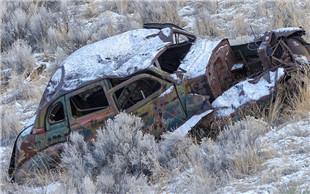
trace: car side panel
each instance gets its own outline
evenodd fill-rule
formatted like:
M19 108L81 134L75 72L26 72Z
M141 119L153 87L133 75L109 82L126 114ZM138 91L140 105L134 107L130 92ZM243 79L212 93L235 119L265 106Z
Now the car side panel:
M86 141L92 141L90 140L96 137L96 133L99 128L104 125L106 120L114 116L119 112L115 112L115 108L112 103L111 105L109 98L108 100L110 105L107 108L100 110L78 117L73 116L72 111L70 100L71 97L78 94L82 91L93 87L96 85L101 85L106 93L106 89L104 85L103 86L103 81L98 81L98 82L85 87L84 89L82 88L81 90L77 90L66 95L65 98L66 103L67 107L67 111L69 122L70 127L72 132L77 132L83 135Z

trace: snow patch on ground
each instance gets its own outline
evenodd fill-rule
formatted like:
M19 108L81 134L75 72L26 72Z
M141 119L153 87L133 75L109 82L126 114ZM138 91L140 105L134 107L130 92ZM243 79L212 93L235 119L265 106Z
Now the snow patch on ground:
M11 147L4 147L0 146L0 164L3 165L3 163L7 163L8 159L7 157L6 156L5 158L6 154L10 148Z
M178 14L183 17L188 15L192 15L194 12L195 11L194 8L193 8L188 5L184 7L178 11Z
M261 145L263 146L262 153L271 153L271 158L267 160L262 164L263 170L253 175L243 179L237 179L233 180L226 186L220 189L215 193L276 193L286 191L292 188L302 193L302 192L309 191L310 175L310 120L308 119L293 123L288 124L283 127L274 128L262 137L258 139Z
M62 186L64 185L58 182L53 182L55 183L52 183L42 187L29 188L25 190L26 192L33 193L43 193L50 194L59 193L63 193L65 190L64 186Z

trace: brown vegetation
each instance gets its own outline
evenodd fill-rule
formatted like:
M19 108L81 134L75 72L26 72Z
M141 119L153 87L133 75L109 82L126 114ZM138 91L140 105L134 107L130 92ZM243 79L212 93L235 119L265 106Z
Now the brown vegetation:
M170 22L182 26L198 35L213 38L225 37L238 38L237 42L254 37L249 25L253 27L256 35L275 28L295 26L303 26L307 32L306 40L310 41L310 28L309 21L310 1L259 1L254 3L250 1L239 2L235 1L203 1L199 2L175 1L169 2L164 1L154 2L108 1L103 6L92 0L84 1L1 1L1 72L0 115L1 145L12 147L12 142L24 122L35 110L47 81L56 67L64 58L75 50L85 45L125 31L141 27L145 22ZM121 142L112 141L115 134L107 134L101 131L94 148L88 147L78 135L73 135L73 148L68 148L63 156L63 171L49 172L28 180L22 185L7 183L6 174L10 150L6 149L5 154L1 154L1 179L0 188L1 192L32 192L33 187L46 185L57 182L59 191L89 193L98 191L115 192L146 192L150 191L161 192L189 192L204 193L214 191L234 178L238 179L253 174L262 169L262 162L275 154L271 150L265 152L262 145L257 144L256 139L267 132L270 126L292 120L297 120L309 117L310 103L310 91L308 86L300 88L298 95L291 95L287 98L275 98L264 111L260 112L265 121L249 117L244 120L230 125L219 135L217 140L204 139L198 146L188 137L183 137L167 134L162 142L156 144L148 135L142 136L138 131L140 125L130 128L133 123L121 123L125 121L139 122L137 118L122 114L118 120L110 121L110 130L120 133ZM44 71L39 71L33 77L27 78L42 62L52 65ZM195 9L192 12L180 17L178 10L188 5ZM131 142L123 132L130 130L138 137ZM141 146L129 151L133 154L118 154L129 148L127 144ZM119 145L123 150L112 150ZM192 17L194 20L186 20L185 16ZM38 52L42 54L49 57L39 57ZM266 175L265 182L272 178ZM188 21L194 22L192 26L188 25ZM110 144L106 143L107 138L111 140ZM133 162L128 167L127 161ZM97 151L91 153L90 148ZM285 103L290 105L284 107Z

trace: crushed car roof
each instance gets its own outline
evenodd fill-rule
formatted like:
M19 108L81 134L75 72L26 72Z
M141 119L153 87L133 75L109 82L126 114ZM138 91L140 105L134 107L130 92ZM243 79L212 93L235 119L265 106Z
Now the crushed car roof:
M209 63L209 60L212 54L213 50L223 39L217 40L218 41L213 41L206 39L202 39L198 38L191 48L190 50L183 60L180 65L180 68L186 71L185 76L186 78L191 79L195 78L201 75L205 74L206 68Z
M141 29L129 31L85 46L79 49L66 58L55 72L48 84L44 95L46 100L50 101L53 95L60 91L69 91L78 88L82 85L100 78L125 77L137 72L145 69L152 65L153 59L168 46L173 43L171 28L165 28L163 29Z

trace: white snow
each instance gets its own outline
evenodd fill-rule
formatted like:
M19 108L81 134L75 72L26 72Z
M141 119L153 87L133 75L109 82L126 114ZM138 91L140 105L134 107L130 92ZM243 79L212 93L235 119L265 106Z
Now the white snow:
M178 11L178 14L183 17L187 15L189 15L194 14L192 13L196 10L195 9L187 5L187 6L184 7Z
M250 176L243 179L238 179L232 180L229 184L224 187L215 192L217 193L278 193L282 190L287 190L294 187L299 194L309 190L310 176L310 120L306 119L295 123L288 124L283 127L274 128L266 134L258 139L258 143L263 147L260 153L272 153L269 158L262 165L263 169L260 171Z
M187 135L188 131L190 131L192 127L193 127L205 116L213 112L213 110L208 110L198 115L195 115L193 116L182 125L179 127L173 132L171 133L176 134L178 134L182 136L183 136Z
M166 27L168 28L164 28L161 30L166 37L170 37L172 33L172 32L171 28Z
M116 28L118 23L121 23L125 21L126 17L124 15L120 15L120 14L107 10L109 11L105 11L100 14L98 18L102 21L106 23L107 24L112 21L113 21L112 24L114 28Z
M26 129L26 130L22 132L21 137L25 136L31 133L32 127L29 127L35 124L34 123L36 119L36 116L38 115L34 115L34 116L30 118L28 122L24 125L22 130L25 129Z
M295 60L303 64L310 64L310 56L308 59L306 56L294 54Z
M174 73L175 74L169 74L169 76L179 84L180 84L182 80Z
M284 74L284 68L280 68L273 72L269 72L270 78L270 83L263 77L256 83L250 83L254 79L248 79L237 84L232 87L226 91L220 96L211 103L213 107L218 109L217 116L222 117L228 116L231 114L242 105L253 100L257 100L263 97L268 95L274 91L276 81L278 81Z
M5 163L10 159L6 157L3 156L6 156L8 150L10 150L10 147L4 147L0 146L0 163L2 166L4 162Z
M263 41L259 47L259 50L264 49L265 49L268 44L269 36L265 36L263 40Z
M50 93L51 95L54 91L55 93L56 88L58 87L60 82L61 82L62 74L62 68L58 68L53 75L46 89L47 91L47 97L50 97ZM47 99L48 101L51 99Z
M290 27L286 28L280 28L272 31L276 32L280 32L278 33L283 32L287 32L297 30L301 30L301 28L295 27Z
M182 28L186 30L187 30L191 32L192 32L195 26L196 26L195 22L196 18L192 17L192 16L195 11L195 9L187 5L187 6L184 7L178 11L178 15L180 16L183 23L188 24Z
M221 40L216 41L212 41L207 39L200 39L198 38L191 48L189 52L181 63L180 68L181 68L188 72L186 72L185 77L187 77L190 79L197 77L201 75L205 74L206 68L209 62L210 57L212 54L213 49L219 44Z
M240 63L236 63L238 64L234 64L234 65L231 69L231 71L237 70L243 68L244 64Z
M53 182L45 186L41 187L35 187L33 188L29 187L25 189L25 192L28 193L43 193L47 194L60 193L64 193L65 189L64 185L62 183L58 182Z
M167 90L160 95L159 98L163 97L169 94L173 91L174 87L175 86L170 86Z
M158 33L165 33L167 36L168 30L163 28L164 32L156 29L139 29L126 32L122 34L111 37L83 47L73 53L60 64L64 66L64 84L61 89L68 90L75 89L80 83L97 79L103 77L108 77L115 76L120 77L125 76L146 68L150 66L154 57L168 45L172 43L168 42L164 42L159 38ZM53 87L48 89L51 90L55 88ZM60 77L56 76L55 79Z
M299 46L299 44L295 41L293 41L293 45L295 46Z

